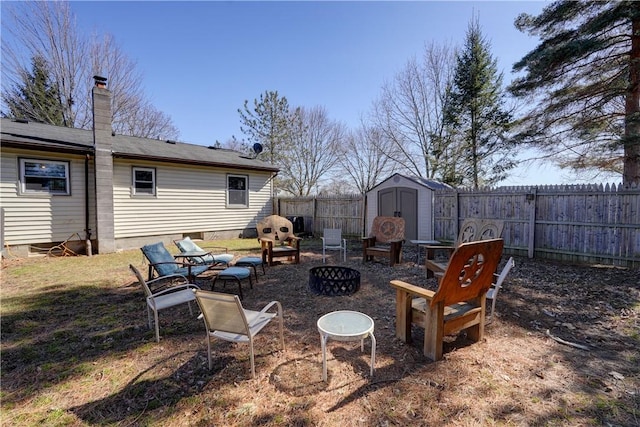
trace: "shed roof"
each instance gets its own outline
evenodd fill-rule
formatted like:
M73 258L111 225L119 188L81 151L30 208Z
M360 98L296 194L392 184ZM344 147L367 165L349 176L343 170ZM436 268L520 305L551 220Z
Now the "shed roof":
M454 188L445 183L431 179L424 178L420 177L410 177L397 173L395 173L386 179L382 181L372 188L369 192L374 191L378 187L384 183L392 179L397 176L414 182L418 184L431 190L451 189Z
M112 135L112 153L114 157L164 162L190 164L207 166L228 167L277 172L278 168L266 162L248 157L237 151L220 148L210 148L205 146L187 143L119 135ZM23 148L53 150L72 153L89 154L94 152L93 134L92 130L70 128L32 122L25 122L2 118L0 122L0 136L3 146L10 146Z

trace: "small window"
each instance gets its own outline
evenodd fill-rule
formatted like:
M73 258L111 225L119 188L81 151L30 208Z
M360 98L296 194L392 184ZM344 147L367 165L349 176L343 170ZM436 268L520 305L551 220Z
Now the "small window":
M133 195L156 195L155 169L154 168L149 168L133 167Z
M228 175L227 178L227 205L230 207L248 207L248 177L240 175Z
M69 174L69 162L63 161L40 160L28 159L20 159L20 168L21 192L25 194L39 194L66 195L70 195Z

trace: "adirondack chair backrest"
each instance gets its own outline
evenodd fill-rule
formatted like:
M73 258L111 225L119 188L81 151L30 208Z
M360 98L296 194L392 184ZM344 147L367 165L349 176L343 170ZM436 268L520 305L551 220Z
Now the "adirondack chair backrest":
M293 230L293 224L287 218L276 215L271 215L258 222L257 227L258 237L259 239L264 238L282 242L290 238L295 237Z
M504 226L504 222L499 220L489 220L473 218L465 219L460 229L456 243L456 247L464 243L475 241L501 238Z
M393 241L404 240L405 236L405 220L400 217L396 217L376 216L373 221L370 236L375 237L377 243L388 243Z
M439 282L439 287L430 303L433 308L440 300L446 305L451 305L464 301L468 301L479 297L488 291L491 286L494 275L502 255L503 245L503 239L493 239L461 244L455 251L449 262L443 277Z

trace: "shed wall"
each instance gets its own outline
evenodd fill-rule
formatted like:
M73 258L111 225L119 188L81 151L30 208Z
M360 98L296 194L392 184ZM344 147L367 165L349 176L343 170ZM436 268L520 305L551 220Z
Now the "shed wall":
M420 240L432 240L434 231L432 217L433 219L433 196L434 192L430 189L414 181L400 175L394 175L383 182L367 193L366 225L365 228L368 235L373 223L373 219L378 215L378 191L395 187L406 187L418 190L418 200L417 204L418 214L418 234L417 238Z

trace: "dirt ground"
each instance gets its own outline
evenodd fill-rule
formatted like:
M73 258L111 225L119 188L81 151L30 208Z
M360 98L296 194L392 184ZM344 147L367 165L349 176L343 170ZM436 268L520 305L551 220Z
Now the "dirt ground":
M70 352L97 354L89 368L70 379L69 385L47 396L62 413L60 425L339 426L440 426L455 425L584 426L589 425L640 426L640 271L600 266L580 266L518 258L498 298L495 319L487 326L483 342L471 344L463 336L447 337L444 359L434 363L422 356L422 330L413 328L414 341L408 345L395 338L395 294L388 281L396 278L435 290L435 279L426 279L424 267L416 266L413 248L405 246L403 263L391 269L385 260L363 264L360 250L350 250L347 263L340 262L334 251L329 260L361 271L361 290L350 296L316 296L308 287L309 268L322 264L318 248L303 250L300 264L270 266L251 290L245 285L244 308L259 309L271 300L280 300L284 309L285 351L278 350L276 327L269 325L256 340L256 379L251 379L247 346L215 341L213 345L213 369L208 371L204 327L186 308L170 309L160 314L162 340L158 345L142 311L140 290L133 280L115 285L105 303L119 307L114 315L123 329L100 340L93 333L92 344L70 344ZM316 319L333 310L357 310L374 318L377 347L375 374L370 378L370 340L366 339L363 353L359 343L328 340L328 382L321 381L322 362ZM35 367L22 367L12 354L3 354L3 393L18 393L30 384ZM18 410L28 403L26 399L12 408Z

